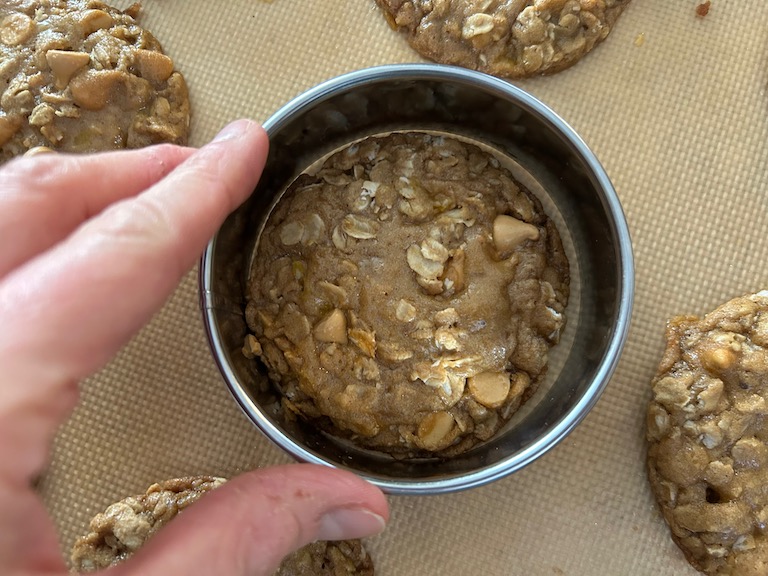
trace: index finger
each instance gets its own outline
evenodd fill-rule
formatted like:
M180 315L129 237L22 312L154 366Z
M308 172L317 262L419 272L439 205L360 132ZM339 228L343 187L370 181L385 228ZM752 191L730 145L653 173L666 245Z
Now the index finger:
M27 385L6 387L0 407L0 436L18 429L27 431L13 446L13 453L0 462L0 476L30 477L43 463L49 441L63 414L62 399L76 396L76 382L105 364L158 310L199 255L226 216L252 192L263 168L268 145L265 131L254 122L240 121L227 127L214 142L200 149L160 182L136 198L118 202L79 228L67 240L10 273L0 284L0 311L4 329L0 331L0 362L8 382L23 382ZM25 470L15 465L26 461Z

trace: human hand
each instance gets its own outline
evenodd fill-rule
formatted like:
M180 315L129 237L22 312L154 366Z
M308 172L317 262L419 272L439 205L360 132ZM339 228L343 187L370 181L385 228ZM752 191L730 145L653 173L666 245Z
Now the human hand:
M44 468L55 431L77 402L79 381L104 365L160 307L192 265L226 216L251 193L263 168L268 144L263 130L251 121L239 121L224 128L215 141L199 150L163 145L144 149L83 156L48 154L13 160L0 169L0 487L0 575L67 574L53 524L29 484ZM381 491L349 473L317 466L292 465L245 473L204 497L158 534L131 559L109 571L116 576L184 574L188 575L253 576L273 574L284 555L311 541L358 538L382 531L389 511Z

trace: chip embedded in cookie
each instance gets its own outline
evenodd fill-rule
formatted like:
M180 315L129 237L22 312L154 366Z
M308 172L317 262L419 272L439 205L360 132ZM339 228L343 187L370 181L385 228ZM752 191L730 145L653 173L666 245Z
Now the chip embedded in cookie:
M768 575L768 373L768 290L756 294L737 298L724 304L702 318L687 316L673 318L667 326L667 347L653 383L653 395L647 414L648 466L650 484L674 539L694 567L709 575Z
M508 78L523 78L538 74L554 73L573 65L607 37L629 0L377 0L391 26L404 32L411 46L422 55L440 63L457 65Z
M185 144L188 139L190 111L187 88L184 79L154 37L135 22L135 8L123 12L95 0L11 0L0 5L0 163L39 146L67 152L92 152L111 149L136 148L163 142Z

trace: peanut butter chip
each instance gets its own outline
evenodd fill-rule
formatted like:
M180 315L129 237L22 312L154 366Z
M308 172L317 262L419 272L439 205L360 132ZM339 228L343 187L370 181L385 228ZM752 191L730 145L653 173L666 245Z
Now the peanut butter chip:
M99 110L105 107L113 96L118 87L124 84L125 73L114 70L107 71L87 71L74 77L70 83L70 88L74 102L79 106L88 110Z
M499 252L503 254L509 253L526 240L537 240L539 237L539 230L534 226L510 216L506 215L499 215L494 219L493 226L493 238L494 244Z
M61 89L65 88L74 74L76 72L90 62L90 57L88 53L60 50L49 50L46 54L46 60L56 79L56 84L57 88Z
M157 83L166 81L170 76L174 68L174 64L171 58L165 55L155 51L145 50L137 50L135 56L140 76L152 82Z
M425 449L430 450L438 450L448 445L452 439L450 436L456 422L450 413L443 411L432 413L425 417L421 422L418 428L418 436Z
M0 24L0 41L9 46L14 46L20 44L29 38L35 30L35 24L33 20L24 14L18 13L14 13L7 16Z
M490 372L484 372L468 378L467 382L471 395L481 404L490 408L495 408L501 405L506 399L510 390L510 379L508 373Z
M338 309L334 309L331 313L317 324L314 329L314 336L318 341L331 343L346 344L348 340L347 337L347 325L346 318L342 310Z
M107 13L102 10L94 9L84 11L80 24L85 37L98 30L111 27L114 22L113 18Z

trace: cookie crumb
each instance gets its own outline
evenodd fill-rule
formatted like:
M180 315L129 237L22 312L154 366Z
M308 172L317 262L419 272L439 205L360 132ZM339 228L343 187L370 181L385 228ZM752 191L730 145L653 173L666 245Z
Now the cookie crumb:
M410 132L360 140L330 157L317 172L299 177L281 198L262 232L250 274L246 318L254 345L246 350L260 359L280 395L284 414L299 414L328 433L353 440L356 445L406 457L418 453L456 454L490 438L531 394L546 371L547 353L564 328L568 288L568 264L557 231L535 196L516 182L495 156L471 144L442 135ZM519 336L509 343L506 324L497 314L501 306L514 320Z
M696 6L696 12L697 16L702 18L708 15L710 9L711 3L709 0Z
M487 0L376 0L391 28L404 33L410 45L423 56L439 63L457 65L505 78L522 78L559 72L578 62L609 35L629 0L609 0L597 2L593 0L517 0L504 2Z

